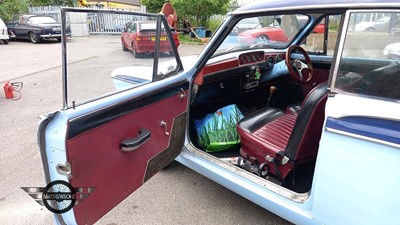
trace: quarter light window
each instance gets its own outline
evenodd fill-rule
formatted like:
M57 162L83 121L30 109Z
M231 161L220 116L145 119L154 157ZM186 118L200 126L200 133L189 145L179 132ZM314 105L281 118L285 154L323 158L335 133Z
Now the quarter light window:
M309 54L313 54L324 55L332 56L334 52L338 33L339 24L341 19L341 15L330 15L320 20L322 21L312 28L312 30L308 36L302 47L307 50ZM327 28L327 36L325 39L325 31Z

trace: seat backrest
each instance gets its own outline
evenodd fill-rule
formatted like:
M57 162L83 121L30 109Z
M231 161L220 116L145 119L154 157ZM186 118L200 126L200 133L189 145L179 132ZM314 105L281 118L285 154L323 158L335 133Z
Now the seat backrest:
M304 100L298 115L286 148L285 153L288 158L296 162L301 162L315 159L318 151L319 141L321 136L323 123L325 116L325 106L328 93L327 82L323 82L310 91Z
M400 61L394 61L388 65L376 69L367 73L361 80L360 89L362 94L372 95L378 97L382 97L396 99L400 99L400 83L398 82L400 79Z

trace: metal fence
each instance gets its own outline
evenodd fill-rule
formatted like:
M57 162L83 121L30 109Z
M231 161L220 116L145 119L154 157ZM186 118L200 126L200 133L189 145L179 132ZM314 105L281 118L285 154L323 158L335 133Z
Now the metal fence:
M29 14L39 15L50 16L58 22L61 23L61 15L60 10L61 6L39 6L37 7L29 7L28 10Z
M135 20L134 16L125 14L116 14L92 13L88 13L87 16L88 28L90 36L91 35L119 35L124 30L125 24L129 21Z
M104 13L86 13L86 18L88 29L89 35L119 35L127 22L134 19L132 15ZM60 10L61 6L41 6L39 7L29 7L28 11L30 14L51 16L55 20L60 23L61 21L61 15ZM135 11L146 12L146 6L139 6L128 10L126 9L118 9L116 10L131 11ZM106 9L108 8L92 6L89 8L98 9Z

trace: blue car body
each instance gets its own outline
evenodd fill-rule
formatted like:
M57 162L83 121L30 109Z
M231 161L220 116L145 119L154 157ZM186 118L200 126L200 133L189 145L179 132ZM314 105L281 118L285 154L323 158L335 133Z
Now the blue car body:
M68 99L70 89L64 88L64 109L47 115L40 124L38 138L47 183L56 180L68 181L73 187L96 187L95 191L81 203L66 213L54 215L55 222L68 224L93 223L106 213L174 159L184 165L285 219L296 224L398 224L396 214L400 209L397 194L400 183L400 88L400 68L398 59L387 59L383 53L383 47L396 42L390 32L376 34L352 32L359 19L381 13L396 17L400 11L400 4L397 0L301 1L268 1L250 4L229 14L201 53L188 68L184 68L172 40L172 32L167 32L175 57L165 71L158 67L159 55L155 54L151 72L146 77L140 61L137 69L131 68L132 74L121 74L134 77L134 73L140 73L140 78L147 77L145 82L132 83L133 78L125 77L118 82L128 81L127 85L118 86L124 89L77 103ZM265 107L276 107L288 114L288 105L302 99L318 85L327 82L327 98L324 111L322 127L317 128L321 133L303 141L319 140L318 152L311 161L305 163L290 159L297 167L296 173L292 171L283 180L263 167L254 156L245 157L239 149L233 149L230 156L236 159L227 163L226 156L203 151L197 142L193 120L212 112L221 106L230 103L241 105L244 112ZM269 25L276 17L288 38L287 42L244 45L227 39L232 29L242 18L258 17ZM327 29L324 34L315 34L311 32L323 20ZM296 19L298 14L308 16L308 22L301 28ZM301 46L307 50L307 57L300 50L287 53L291 46ZM65 14L92 11L87 9L64 9ZM161 23L167 28L166 18L156 14L151 14ZM323 35L325 42L319 46L316 35ZM63 74L65 82L70 74L65 69ZM274 157L269 167L278 166ZM64 51L64 68L68 67L66 55ZM244 116L251 116L258 111L253 110ZM117 183L119 192L111 191ZM305 81L304 76L310 76L311 81ZM305 187L299 187L294 183L303 183ZM292 133L293 138L304 134ZM272 91L272 86L278 89L276 93ZM330 43L332 32L335 38ZM229 41L229 46L224 44L225 40ZM150 135L143 135L147 130Z

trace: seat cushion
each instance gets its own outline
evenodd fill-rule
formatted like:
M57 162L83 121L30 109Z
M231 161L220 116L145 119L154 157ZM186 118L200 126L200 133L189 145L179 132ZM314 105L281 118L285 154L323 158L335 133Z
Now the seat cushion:
M282 116L267 124L254 131L252 134L261 141L267 145L272 149L276 149L276 151L284 151L286 147L294 125L296 118L296 114L283 114Z
M297 114L285 113L279 109L275 108L266 108L248 116L238 122L237 129L240 137L241 145L241 150L240 152L243 157L252 161L256 161L260 163L271 163L266 160L267 155L273 158L275 158L280 151L285 151L286 147L296 120ZM293 165L289 163L284 166L279 167L279 172L282 177L286 177L287 174L293 166ZM270 171L273 174L277 174L274 167L271 164ZM257 118L262 119L262 121L258 121Z
M264 157L267 155L273 157L280 151L284 151L285 149L296 119L296 114L285 114L277 108L268 108L256 113L256 115L247 117L238 122L237 128L241 141L241 147L243 151L252 156L256 156L259 162L265 161ZM257 121L255 125L250 123L255 118L263 118L263 122Z

